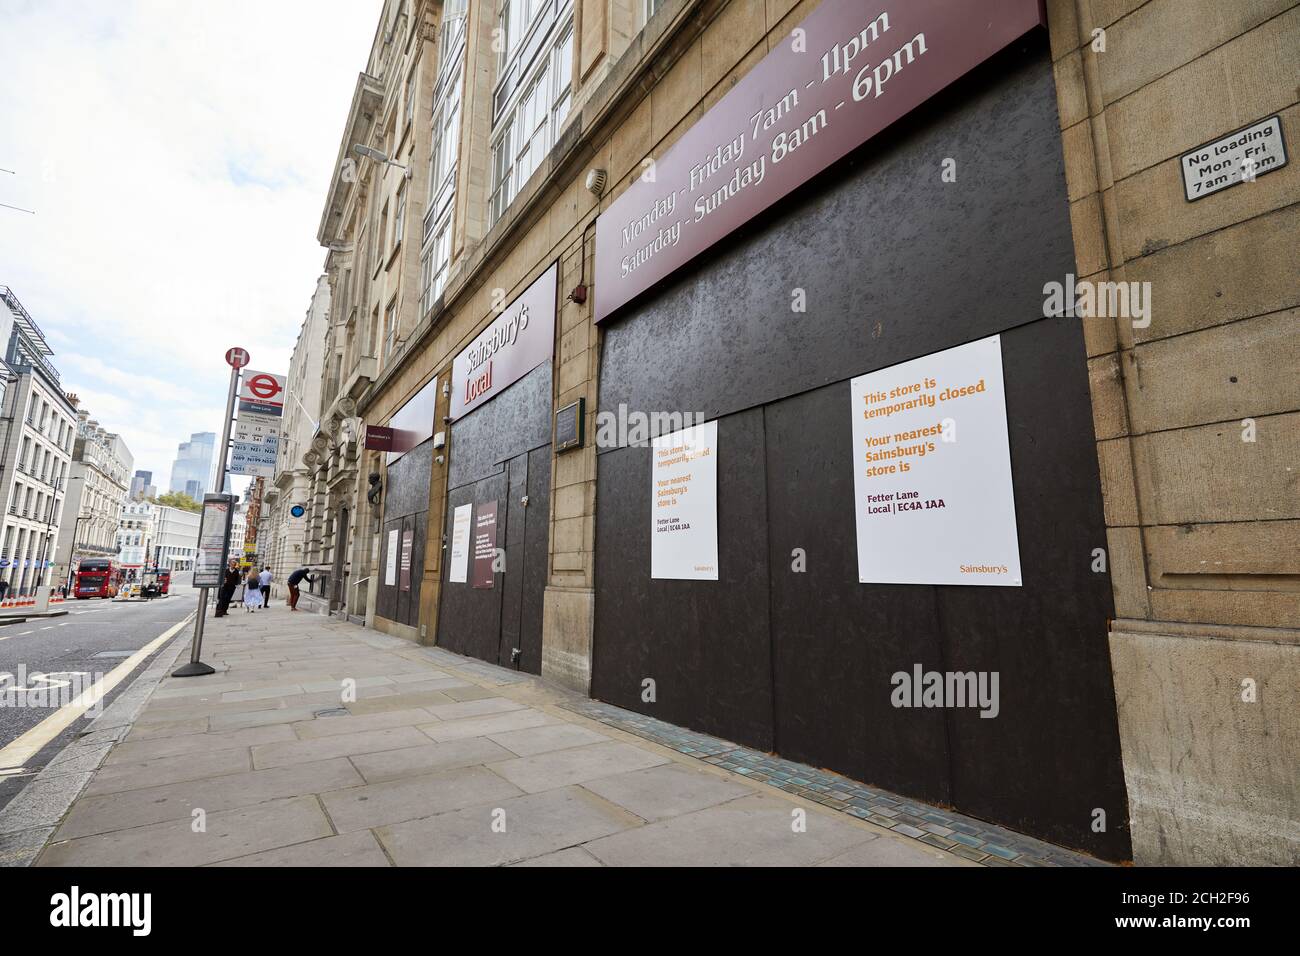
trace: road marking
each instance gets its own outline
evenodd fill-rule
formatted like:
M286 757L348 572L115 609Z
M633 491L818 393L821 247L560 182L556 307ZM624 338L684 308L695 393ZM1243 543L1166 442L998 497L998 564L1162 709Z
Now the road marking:
M57 625L58 626L67 626L67 623L69 622L62 622Z
M20 767L98 702L131 673L138 664L182 630L194 615L190 615L133 654L93 685L0 750L0 771Z
M41 630L46 630L53 629L54 625L49 625L51 626L46 626L39 629Z

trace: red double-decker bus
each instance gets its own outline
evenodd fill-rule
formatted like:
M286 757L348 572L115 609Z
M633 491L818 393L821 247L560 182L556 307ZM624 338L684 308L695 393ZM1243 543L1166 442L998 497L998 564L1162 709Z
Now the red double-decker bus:
M102 598L110 598L116 595L117 576L111 560L104 558L86 558L79 562L75 577L73 596L77 599Z

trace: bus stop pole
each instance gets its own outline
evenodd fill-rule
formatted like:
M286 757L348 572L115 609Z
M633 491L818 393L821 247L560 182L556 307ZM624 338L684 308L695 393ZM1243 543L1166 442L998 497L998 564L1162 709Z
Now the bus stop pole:
M201 587L199 595L190 661L173 672L173 677L200 676L215 673L215 669L200 660L209 588ZM218 449L218 463L213 494L221 493L225 482L231 429L240 371L240 367L232 364L226 410L221 440Z

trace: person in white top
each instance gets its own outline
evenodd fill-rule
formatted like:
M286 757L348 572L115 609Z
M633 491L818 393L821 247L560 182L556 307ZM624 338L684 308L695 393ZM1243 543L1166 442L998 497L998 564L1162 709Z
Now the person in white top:
M263 603L262 604L263 608L269 607L269 602L270 588L273 577L269 567L264 567L258 576L259 589L261 593Z

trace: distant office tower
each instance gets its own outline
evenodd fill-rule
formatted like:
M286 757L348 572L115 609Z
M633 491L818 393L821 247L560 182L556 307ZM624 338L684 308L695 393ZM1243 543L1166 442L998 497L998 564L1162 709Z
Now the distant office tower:
M185 485L184 492L191 498L197 501L201 501L204 493L204 486L200 484L197 480L188 480Z
M146 489L151 486L152 480L152 471L137 470L134 474L130 487L129 496L132 500L137 500L146 495Z
M169 489L173 492L191 493L191 497L201 498L202 492L209 487L212 473L213 455L216 438L215 433L192 433L190 441L178 445L178 455L173 465ZM199 492L196 496L190 492L190 483L197 483Z

